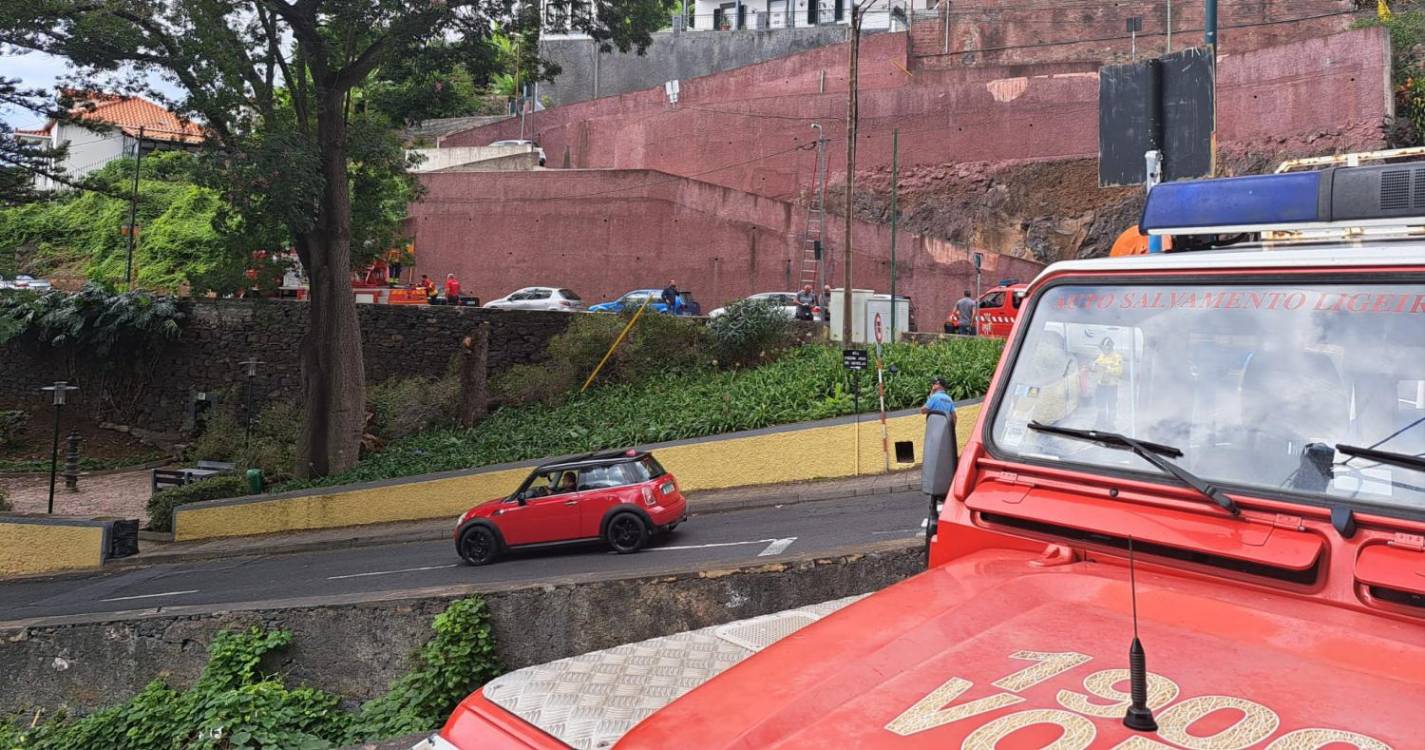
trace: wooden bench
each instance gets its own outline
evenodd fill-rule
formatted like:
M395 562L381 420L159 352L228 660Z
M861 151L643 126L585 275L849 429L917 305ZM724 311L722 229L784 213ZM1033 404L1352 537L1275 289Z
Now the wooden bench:
M154 495L164 489L183 486L195 481L205 478L234 471L236 467L234 463L217 461L201 460L193 467L174 469L156 469L152 470L151 491Z

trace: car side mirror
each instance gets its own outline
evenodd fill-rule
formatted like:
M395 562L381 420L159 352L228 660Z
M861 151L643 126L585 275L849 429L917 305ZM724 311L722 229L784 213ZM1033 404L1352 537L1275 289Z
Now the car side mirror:
M521 491L514 494L512 498L514 500L520 505L525 505L527 501L525 492Z

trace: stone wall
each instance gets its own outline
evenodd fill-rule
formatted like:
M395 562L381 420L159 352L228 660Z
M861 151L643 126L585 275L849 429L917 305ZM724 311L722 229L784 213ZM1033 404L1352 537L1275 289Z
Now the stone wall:
M0 627L0 713L65 706L84 712L125 699L159 676L177 688L191 685L206 662L206 647L218 631L256 625L293 632L293 644L269 667L282 671L290 684L308 684L362 701L380 694L408 668L408 656L430 637L431 620L453 599L473 593L474 589L394 594L382 601L331 600L321 603L260 603L250 607L170 608L165 613ZM923 546L895 542L860 552L729 569L599 581L558 581L485 592L499 655L508 670L651 638L877 590L924 570Z
M195 301L188 306L191 317L180 338L146 361L124 362L118 370L105 370L81 355L69 360L51 355L37 355L12 343L0 348L0 408L37 407L46 403L35 389L57 379L66 379L82 388L73 397L74 411L89 419L139 426L158 433L184 430L195 395L243 386L239 362L254 356L262 361L253 385L257 399L298 399L301 385L299 346L307 328L307 303L269 300ZM566 328L570 313L496 310L467 307L377 305L358 305L367 381L370 385L395 377L438 377L446 373L463 337L483 321L491 324L489 373L497 374L512 365L540 360L549 339Z
M633 51L600 53L595 42L589 39L549 39L541 42L541 52L546 58L560 66L561 72L552 83L539 85L540 99L549 96L551 107L660 86L670 80L684 80L761 62L818 47L845 41L848 28L839 24L771 30L665 32L654 34L652 43L642 56Z

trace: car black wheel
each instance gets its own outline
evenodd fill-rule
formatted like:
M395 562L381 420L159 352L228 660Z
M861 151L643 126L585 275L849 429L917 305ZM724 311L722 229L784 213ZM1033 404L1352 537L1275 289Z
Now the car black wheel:
M459 554L467 563L477 566L489 564L497 560L500 553L499 542L493 530L483 525L474 525L461 534L457 547Z
M609 522L606 531L606 537L611 549L620 554L627 554L635 552L642 548L647 542L649 533L647 524L637 515L633 513L620 513L612 518Z

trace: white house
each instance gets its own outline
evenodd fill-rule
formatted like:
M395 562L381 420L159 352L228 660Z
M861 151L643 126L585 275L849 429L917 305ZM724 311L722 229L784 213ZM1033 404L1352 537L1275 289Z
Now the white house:
M50 121L42 128L31 130L15 129L15 138L53 148L68 145L68 152L60 164L67 179L77 179L97 170L113 160L133 155L137 146L146 153L156 149L193 148L204 141L204 132L200 127L145 99L100 93L88 93L73 97L76 103L70 114L75 118L111 126L108 130L96 131L77 123ZM35 182L37 190L55 190L64 185L41 175Z

